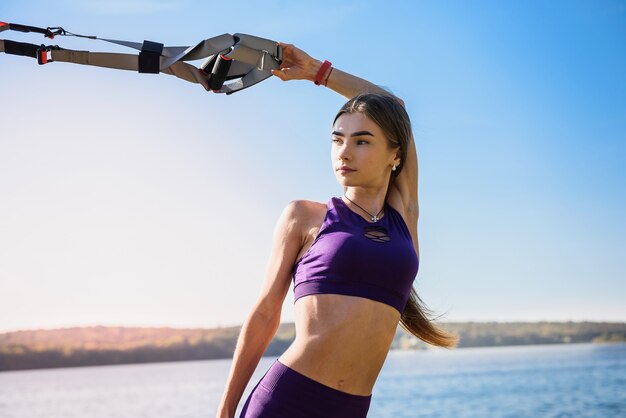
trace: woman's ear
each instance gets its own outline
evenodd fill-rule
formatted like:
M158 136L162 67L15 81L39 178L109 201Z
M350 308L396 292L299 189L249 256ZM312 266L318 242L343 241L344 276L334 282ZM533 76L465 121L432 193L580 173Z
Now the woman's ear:
M400 165L402 158L401 159L402 152L401 154L401 150L398 146L398 150L396 153L394 160L394 165Z

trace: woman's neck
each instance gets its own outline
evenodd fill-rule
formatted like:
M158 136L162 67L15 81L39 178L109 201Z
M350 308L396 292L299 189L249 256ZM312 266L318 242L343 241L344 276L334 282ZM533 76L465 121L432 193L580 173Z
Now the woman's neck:
M344 190L344 195L351 201L371 213L376 214L384 207L387 189L368 189L357 187L346 187Z

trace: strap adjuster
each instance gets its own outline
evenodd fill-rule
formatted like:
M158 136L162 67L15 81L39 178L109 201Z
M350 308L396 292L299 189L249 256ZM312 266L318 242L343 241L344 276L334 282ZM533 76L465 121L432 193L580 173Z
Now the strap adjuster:
M48 58L48 52L49 52L53 49L59 49L59 47L49 46L48 46L42 44L37 50L37 60L39 65L43 65L48 63L49 62L53 62L53 60Z
M47 38L54 39L55 36L60 35L66 35L66 31L61 27L47 27L45 31L44 36Z
M160 71L160 58L163 51L164 45L160 43L144 40L138 59L138 73L149 73L158 74Z

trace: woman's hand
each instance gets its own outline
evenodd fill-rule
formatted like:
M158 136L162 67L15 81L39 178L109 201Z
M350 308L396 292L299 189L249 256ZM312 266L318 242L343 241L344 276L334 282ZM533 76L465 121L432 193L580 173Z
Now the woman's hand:
M279 70L271 70L272 74L284 81L293 80L307 80L311 81L315 80L316 74L321 66L321 62L313 58L303 51L291 44L286 44L279 42L279 44L282 48L283 60Z

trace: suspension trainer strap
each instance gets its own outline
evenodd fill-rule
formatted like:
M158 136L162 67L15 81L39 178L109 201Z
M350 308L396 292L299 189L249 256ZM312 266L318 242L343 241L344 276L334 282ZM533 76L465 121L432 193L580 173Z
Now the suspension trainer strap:
M137 50L140 54L130 54L80 51L61 48L56 45L38 45L0 39L0 53L37 58L39 65L55 61L134 71L151 74L163 73L175 76L189 82L196 83L213 92L231 94L251 86L271 76L271 69L279 69L282 58L282 49L275 41L244 34L225 34L204 40L193 46L167 47L160 43L147 40L141 43L74 34L59 27L41 28L11 23L0 22L0 32L10 30L22 32L33 32L42 34L47 38L52 39L56 36L73 36L112 43ZM201 66L197 67L186 62L200 59L206 59Z

